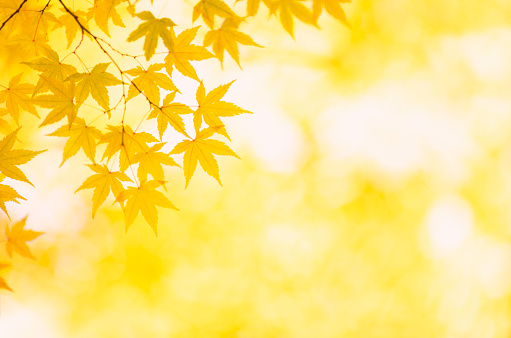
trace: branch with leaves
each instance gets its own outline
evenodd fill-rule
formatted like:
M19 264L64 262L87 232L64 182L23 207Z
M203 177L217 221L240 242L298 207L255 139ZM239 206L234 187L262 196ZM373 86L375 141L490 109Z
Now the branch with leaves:
M0 84L0 132L7 136L0 142L0 172L9 178L31 183L17 166L23 164L41 152L12 149L18 137L19 128L27 118L42 118L40 126L59 125L47 136L66 138L61 166L80 152L84 154L92 174L75 191L92 189L92 218L110 196L124 212L126 232L140 213L157 235L158 207L177 209L165 193L168 182L164 168L168 167L183 171L186 188L190 183L198 165L221 185L220 171L216 155L239 157L226 143L214 137L223 137L229 141L227 118L251 112L223 99L235 81L207 90L193 63L215 58L223 65L225 52L240 66L239 45L261 47L254 39L240 30L240 26L259 13L260 0L247 0L245 16L241 16L222 0L199 0L192 9L192 23L201 19L206 26L186 27L176 34L176 24L168 17L157 17L150 11L137 12L136 4L125 0L96 0L92 3L71 4L64 0L48 0L44 6L35 0L17 0L14 9L5 3L0 4L0 49L13 51L28 73L37 73L37 83L22 83L23 74L17 74L4 85ZM270 14L278 17L285 30L294 38L295 19L314 26L323 10L345 25L349 25L341 5L345 0L262 0ZM143 39L141 55L131 55L120 50L111 39L111 26L119 30L126 28L121 14L124 10L141 23L133 30L126 31L126 42L137 43ZM196 82L196 104L181 103L177 96L183 94L173 81L174 70ZM0 208L7 214L6 203L25 199L7 184L0 184ZM85 48L96 48L102 62L88 65L82 55ZM62 28L67 43L65 48L58 48L51 41ZM132 103L139 96L147 101L147 111L141 113ZM193 44L201 28L206 30L202 44ZM159 134L153 135L140 129L154 124ZM162 150L176 136L183 138L169 150ZM107 71L110 65L114 66L117 76ZM125 121L135 119L139 122L131 125ZM8 288L0 276L0 287Z

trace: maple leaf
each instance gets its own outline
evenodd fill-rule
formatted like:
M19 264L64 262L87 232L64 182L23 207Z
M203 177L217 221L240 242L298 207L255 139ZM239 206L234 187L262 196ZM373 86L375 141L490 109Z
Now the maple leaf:
M98 63L89 73L76 73L70 76L68 79L77 82L76 87L76 100L82 104L91 93L93 98L101 107L107 111L110 110L110 104L107 86L111 86L121 84L121 81L111 74L105 71L110 63Z
M0 119L0 133L2 133L5 135L13 131L11 127L7 121L3 119ZM8 113L7 109L3 108L0 108L0 116L4 116L8 114Z
M151 64L147 70L144 70L140 67L132 69L126 71L126 73L132 76L135 76L128 90L127 101L141 93L140 90L142 90L147 99L155 105L159 105L160 97L159 87L169 91L178 91L178 90L170 78L166 74L156 72L163 68L165 64Z
M313 15L307 7L300 2L305 0L279 0L271 2L269 9L271 14L276 15L277 11L279 12L280 20L282 25L287 32L294 38L294 21L293 16L294 16L303 22L312 25L316 25L316 21L313 16Z
M82 30L81 29L77 22L75 18L68 13L65 9L61 8L60 7L60 11L64 13L59 17L57 19L57 23L54 28L56 29L58 28L65 27L65 33L67 41L67 48L69 48L76 37L77 33ZM87 21L80 19L86 17L87 13L77 9L74 13L80 22L86 29L90 31L90 28Z
M85 121L81 118L77 117L70 129L66 124L47 136L69 137L64 148L63 159L61 165L62 166L67 159L73 156L82 148L88 158L93 162L95 162L96 140L101 138L102 134L97 128L86 125Z
M0 172L10 178L28 183L33 186L22 171L16 166L18 165L25 164L34 157L45 151L34 151L17 149L13 150L12 149L16 140L19 129L18 129L7 135L0 141Z
M0 184L0 209L2 209L8 217L10 220L10 217L7 211L5 204L5 202L14 202L19 204L19 201L16 199L26 200L26 199L17 193L12 187L2 184Z
M199 163L206 173L213 177L222 185L220 178L218 163L212 154L233 156L239 158L226 144L220 141L212 139L207 139L224 127L222 126L216 126L204 129L196 135L195 139L189 140L185 140L176 145L170 154L178 154L184 152L183 165L184 173L186 182L185 187L187 187L196 169L197 163Z
M43 92L50 90L50 86L47 84L45 79L50 79L55 80L58 82L62 82L71 75L78 72L74 66L67 64L61 62L58 54L52 49L45 50L45 56L34 60L31 62L21 62L42 73L31 96L35 96L38 92Z
M0 3L0 21L4 26L2 29L2 33L6 34L6 37L9 37L23 22L21 15L16 15L12 17L11 16L17 9L19 5L19 1L9 0L2 0ZM7 22L6 20L10 17L12 18Z
M160 141L166 129L169 124L177 131L188 137L189 137L185 129L185 125L183 120L180 115L185 114L193 113L193 110L186 105L178 102L171 102L174 100L176 93L172 92L166 96L161 107L155 108L153 109L148 117L148 119L157 117L158 128L160 139Z
M135 41L144 36L145 38L143 49L145 53L146 60L148 60L153 56L158 45L158 37L161 37L165 45L169 50L173 50L173 32L172 27L176 25L168 18L157 19L150 11L144 11L137 14L137 17L145 21L145 22L139 25L135 30L131 32L127 39L128 42Z
M164 143L160 143L153 146L145 152L140 152L136 154L133 158L133 164L139 163L137 174L140 181L144 181L147 180L147 175L150 174L155 180L160 181L164 181L164 174L162 165L175 166L179 166L169 155L159 151L164 145Z
M202 16L203 20L210 28L214 28L214 19L215 15L220 17L227 18L237 18L238 16L232 11L230 7L220 0L201 0L193 7L192 20L194 22L197 20L199 16Z
M341 3L349 3L351 0L313 0L313 5L312 10L314 21L318 19L323 9L329 14L336 19L340 21L349 27L350 26L345 13L340 4Z
M249 36L238 31L237 29L239 25L239 20L226 19L219 30L212 30L207 33L204 38L204 44L206 47L212 44L213 51L222 64L224 52L226 49L227 51L240 67L239 58L239 53L238 44L248 45L252 46L263 47L258 44Z
M172 74L173 65L183 75L199 81L198 77L195 70L189 61L200 61L214 57L207 49L202 46L193 45L191 43L195 37L200 26L199 26L183 31L177 37L174 44L174 48L165 58L165 66L168 74Z
M139 212L140 211L147 222L151 227L157 236L157 230L158 214L156 206L178 210L165 196L164 194L156 190L163 183L155 180L146 181L142 181L139 187L130 187L119 194L116 200L118 202L126 201L126 205L124 209L126 233L135 220Z
M107 146L103 155L103 159L107 158L109 159L122 149L119 160L119 168L124 172L132 162L132 158L139 152L146 152L150 147L146 144L159 141L151 134L144 132L133 132L130 126L126 125L122 126L113 126L109 125L108 128L110 131L102 136L98 144L107 143Z
M79 102L75 102L75 97L76 87L74 82L72 81L61 82L55 79L53 79L41 74L40 77L42 77L48 86L53 95L43 94L45 95L39 95L33 99L34 103L42 107L52 109L48 114L40 126L42 126L55 123L67 116L69 126L70 128L77 115L80 104Z
M11 115L15 122L19 125L19 120L20 108L38 117L37 111L28 94L31 94L34 89L34 86L30 84L20 84L22 73L20 73L12 78L9 83L9 87L1 91L0 92L0 103L5 102L8 113Z
M132 182L132 180L124 173L117 171L114 172L110 171L106 165L100 165L95 164L87 166L96 173L85 180L82 184L75 192L85 189L94 189L92 200L93 201L92 214L93 219L99 207L103 204L110 192L117 198L120 193L124 190L123 185L121 181L127 181Z
M13 292L13 291L8 285L4 278L0 276L0 289L4 289ZM12 265L8 264L0 263L0 272L5 269L11 266Z
M46 51L51 48L48 44L48 34L41 31L37 31L36 34L27 30L23 30L18 34L9 39L9 44L12 46L16 46L21 49L23 54L27 56L38 56Z
M46 34L47 34L54 28L55 24L58 24L58 20L56 16L50 10L52 6L50 3L46 8L47 9L42 12L38 11L34 11L30 13L34 15L34 18L30 20L33 22L38 22L37 28L37 31L41 31ZM53 23L53 28L50 28L50 23Z
M255 16L257 13L258 12L261 0L247 0L247 16ZM270 6L271 0L263 0L263 2L268 8Z
M24 257L35 259L33 255L32 255L26 242L32 241L44 233L31 230L25 230L24 228L26 224L26 217L21 220L13 225L10 230L8 226L6 229L6 235L7 239L6 246L6 250L9 256L12 257L13 251Z
M227 84L218 86L218 87L211 91L206 96L205 89L201 81L196 93L196 97L198 104L198 108L193 112L194 116L193 120L196 132L200 130L203 118L209 127L221 126L217 131L218 133L230 138L229 137L223 123L220 119L220 117L227 117L245 113L251 113L251 112L243 109L229 102L220 101L227 92L229 88L234 81Z
M111 18L114 25L121 27L125 27L120 15L115 8L120 4L121 4L121 0L94 0L94 6L90 8L87 14L87 19L90 20L93 18L97 26L109 37L110 37L108 26L108 20Z

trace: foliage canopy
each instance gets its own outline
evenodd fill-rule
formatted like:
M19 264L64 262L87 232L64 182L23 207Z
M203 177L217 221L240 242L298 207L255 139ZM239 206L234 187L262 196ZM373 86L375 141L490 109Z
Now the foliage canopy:
M0 171L5 177L32 184L19 167L43 151L13 149L28 113L41 119L40 126L56 125L48 136L66 138L61 165L81 151L91 163L86 163L92 172L76 190L92 189L92 217L109 196L123 209L127 231L140 212L157 235L158 207L177 209L162 191L167 183L164 172L164 166L183 171L187 187L198 165L221 184L220 171L215 155L239 156L225 143L212 137L220 136L230 140L226 118L251 113L223 99L234 81L208 91L194 66L194 62L216 58L223 64L225 52L240 66L239 45L262 47L250 36L244 33L240 27L260 12L260 0L247 0L243 14L221 0L199 0L193 8L192 23L202 19L205 26L178 27L171 18L156 16L150 10L138 11L139 1L121 0L70 1L64 0L0 0L0 50L6 51L26 69L0 85L0 130L5 136L0 142ZM308 2L301 0L262 0L270 14L279 18L285 30L294 37L294 19L315 26L322 10L347 25L346 17L340 4L347 0L315 0ZM40 233L24 229L25 218L5 233L8 254L16 252L23 256L33 258L25 242L35 239ZM181 104L176 96L182 93L172 80L174 69L197 82L196 105ZM5 202L18 202L23 199L9 184L0 184L0 208L8 215ZM141 55L132 55L119 50L113 37L123 35L127 42L143 42ZM105 62L90 64L84 54L93 47ZM162 150L170 139L170 133L183 139L170 152ZM135 109L131 101L140 96L145 100L148 108L146 112ZM159 133L155 135L140 129L155 122ZM128 16L140 22L136 28L125 27ZM203 44L193 43L200 29L205 31ZM63 29L66 42L64 47L56 42ZM183 154L182 166L172 156ZM137 124L127 123L128 117L139 119ZM4 280L0 278L0 288L9 289ZM34 84L22 78L37 78Z

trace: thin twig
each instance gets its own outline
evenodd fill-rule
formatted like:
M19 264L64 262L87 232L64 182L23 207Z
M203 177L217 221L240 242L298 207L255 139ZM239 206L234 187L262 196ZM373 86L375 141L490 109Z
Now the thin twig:
M22 2L16 10L4 21L0 27L0 30L2 30L7 23L17 14L19 13L22 7L28 0L23 0Z

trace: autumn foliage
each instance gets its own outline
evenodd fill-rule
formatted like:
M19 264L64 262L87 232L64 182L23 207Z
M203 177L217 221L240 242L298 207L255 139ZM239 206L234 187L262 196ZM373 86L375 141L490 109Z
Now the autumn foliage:
M228 118L251 112L223 99L234 82L207 88L194 66L196 62L216 57L222 65L226 53L240 66L239 45L261 47L253 38L243 32L242 25L258 13L261 5L267 6L270 14L279 18L284 29L293 37L296 19L317 27L317 19L323 11L347 25L347 21L340 4L346 0L314 0L310 2L295 0L247 0L245 10L239 11L220 0L201 0L194 5L191 21L202 21L206 26L179 27L164 11L157 16L149 10L137 11L139 3L126 0L96 0L92 3L85 1L49 0L44 2L28 0L0 0L0 50L26 69L5 83L0 83L0 130L5 136L0 143L0 171L5 177L32 184L19 167L45 150L30 150L14 149L21 129L28 114L40 119L40 126L56 126L48 137L66 138L61 165L81 151L86 156L91 173L75 191L92 189L92 218L109 197L124 211L126 231L140 213L157 235L158 207L177 209L165 192L165 167L183 171L187 187L198 166L221 184L220 172L216 156L223 155L239 158L229 145ZM26 243L42 234L24 229L25 219L6 228L5 241L9 255L15 252L25 257L33 258ZM172 82L175 71L197 82L196 105L180 103L181 90ZM141 43L141 55L132 55L121 51L111 37L114 31L122 31L127 42ZM25 199L7 184L0 184L0 208L8 215L7 202L19 202ZM93 65L81 56L85 48L94 48L104 61ZM161 150L168 142L170 133L183 139L169 151ZM132 101L142 96L147 106L146 112L132 109ZM66 39L65 48L55 43L55 33L63 30ZM138 27L127 27L123 15L139 22ZM149 124L156 124L158 133L154 135L142 129ZM202 43L194 42L200 29L204 31ZM127 124L127 116L138 118L138 124ZM10 289L1 277L0 288Z

